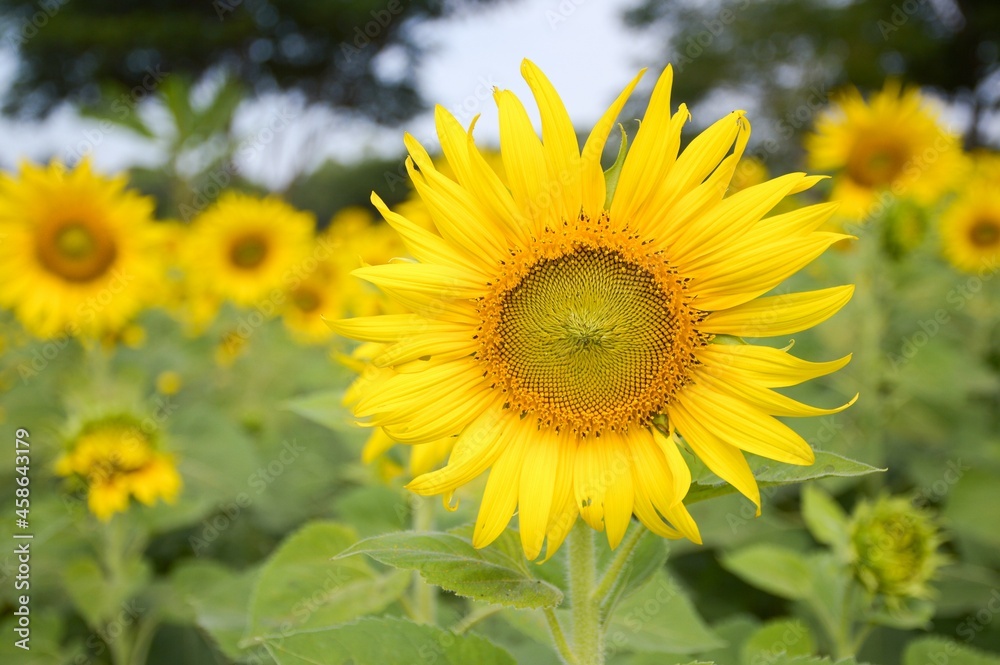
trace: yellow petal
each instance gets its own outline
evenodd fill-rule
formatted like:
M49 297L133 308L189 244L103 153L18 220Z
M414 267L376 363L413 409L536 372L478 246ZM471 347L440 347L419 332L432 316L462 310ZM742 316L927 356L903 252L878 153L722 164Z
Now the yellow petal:
M718 334L727 334L740 337L763 337L785 335L810 328L830 318L850 300L854 291L853 284L814 291L758 298L742 305L710 314L700 326L702 331Z
M810 465L816 460L812 449L798 434L782 423L737 398L715 391L704 383L695 383L684 387L684 404L693 413L700 414L702 425L719 439L742 450L784 463L799 465Z
M534 442L531 438L533 433L529 428L519 427L515 431L491 469L484 492L472 539L473 547L480 548L487 546L503 532L513 515L518 502L520 478L524 464L525 453Z
M523 105L512 92L505 90L495 90L494 95L499 111L501 154L514 200L523 214L533 225L536 234L547 225L553 225L559 220L551 214L552 192L558 185L550 180L543 149Z
M677 429L694 452L708 467L711 471L734 487L756 505L759 517L761 504L759 488L742 452L738 449L724 442L705 428L700 420L691 414L686 405L686 391L682 391L675 403L670 406L669 413L670 421Z
M761 385L768 387L787 387L829 374L846 366L851 361L851 354L837 360L822 362L811 362L795 357L783 350L755 345L733 345L711 344L696 350L696 354L707 367L736 372Z
M426 294L445 299L473 299L484 295L487 288L481 277L469 271L446 266L417 263L396 263L363 267L354 270L351 274L382 287Z
M555 487L554 481L562 464L568 461L561 459L559 435L548 429L534 433L525 453L523 469L520 478L519 501L518 505L520 536L526 559L535 560L541 552L553 506Z
M540 113L542 125L542 143L550 178L560 185L553 193L553 209L558 218L568 220L577 218L580 212L581 200L580 152L575 130L566 109L557 92L543 72L533 62L524 59L521 66L521 73L531 89Z
M585 143L581 156L582 200L583 212L592 219L596 219L610 202L606 202L606 184L601 161L607 140L614 123L632 92L644 74L645 68L625 88L594 126Z
M704 383L716 391L745 402L769 415L795 417L820 416L838 413L852 405L857 400L857 395L841 406L827 409L811 406L800 402L762 386L736 378L731 372L720 372L717 376L707 367L698 372L695 381Z
M406 486L407 489L421 495L431 495L452 491L476 478L492 465L507 443L507 433L511 428L512 423L508 413L499 408L500 404L496 404L491 408L486 410L463 431L456 441L447 465L442 469L418 476Z

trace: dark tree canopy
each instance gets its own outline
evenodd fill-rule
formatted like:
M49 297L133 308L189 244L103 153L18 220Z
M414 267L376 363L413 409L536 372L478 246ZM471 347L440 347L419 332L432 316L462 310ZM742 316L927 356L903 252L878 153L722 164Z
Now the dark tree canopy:
M178 74L189 80L220 67L258 92L276 89L301 91L310 99L343 108L360 110L379 122L396 122L422 108L412 73L421 50L404 27L411 22L443 16L464 4L486 3L493 0L143 0L89 0L82 2L63 0L0 0L0 15L5 16L4 41L17 46L22 62L13 88L6 101L8 109L30 116L45 113L62 100L87 104L96 100L99 90L108 86L130 88L149 85L156 75ZM379 66L379 56L392 61L391 71Z
M665 36L664 57L679 70L675 82L676 97L694 104L721 86L754 96L778 133L790 127L798 132L810 124L811 117L799 122L794 119L811 115L817 97L822 101L837 87L848 82L868 90L880 88L888 76L934 88L952 98L968 101L977 120L966 139L970 145L978 144L977 121L1000 109L1000 3L995 0L718 0L709 3L697 0L643 0L626 14L626 23L639 30Z

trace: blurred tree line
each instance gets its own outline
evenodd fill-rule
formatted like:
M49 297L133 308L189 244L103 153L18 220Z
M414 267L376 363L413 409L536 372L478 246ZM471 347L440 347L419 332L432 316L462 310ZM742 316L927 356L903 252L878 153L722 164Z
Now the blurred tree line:
M816 112L837 88L850 82L864 90L880 89L886 78L895 77L909 83L929 87L953 101L968 106L971 118L965 140L969 149L984 145L983 127L1000 119L1000 3L990 0L641 0L625 13L625 23L636 31L657 37L663 45L662 58L675 66L674 96L693 105L721 92L757 101L752 116L755 125L779 144L776 153L798 142L789 140L809 129Z

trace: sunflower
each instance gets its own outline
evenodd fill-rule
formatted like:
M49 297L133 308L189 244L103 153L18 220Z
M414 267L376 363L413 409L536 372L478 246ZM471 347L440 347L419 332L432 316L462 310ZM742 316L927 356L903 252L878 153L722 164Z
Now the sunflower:
M281 289L307 257L313 241L315 221L311 214L297 210L277 197L261 198L229 191L196 219L186 249L185 266L200 291L216 298L227 299L240 306L253 306L274 295L274 289Z
M105 178L92 172L88 161L83 161L71 170L56 161L45 167L23 164L18 175L0 175L0 237L4 237L4 250L0 255L0 304L11 308L27 330L43 339L67 333L92 339L116 334L149 302L162 271L157 261L155 247L157 238L152 220L154 201L125 189L126 177Z
M132 496L145 505L152 505L161 499L172 504L183 485L172 456L159 450L155 439L148 434L141 421L129 415L115 415L88 421L70 441L68 449L56 462L57 475L74 478L85 487L89 510L102 521L107 521L116 513L127 511Z
M843 91L833 107L819 116L815 133L805 138L810 168L837 172L832 197L843 204L839 213L854 219L863 218L884 207L887 197L910 197L922 204L932 204L953 185L964 164L958 138L944 127L918 89L902 90L898 82L888 82L882 91L876 94L866 103L856 88Z
M941 221L942 242L945 255L956 268L969 273L995 271L997 260L1000 256L1000 181L991 185L982 181L971 186L943 213Z
M670 115L671 67L657 81L645 118L616 178L606 178L600 164L605 142L640 73L603 115L580 150L569 116L552 85L537 67L526 60L521 68L541 112L542 137L540 141L522 104L509 90L496 90L502 154L509 188L486 163L471 137L445 109L436 109L437 136L456 179L442 177L419 142L406 135L408 171L438 230L430 233L388 209L375 194L371 200L403 238L415 260L361 268L354 272L409 308L409 313L341 320L334 327L349 337L389 345L373 362L396 371L364 390L353 411L400 443L421 444L457 435L447 466L414 479L408 486L414 493L446 495L490 469L473 537L475 547L493 542L518 510L521 542L527 558L553 555L579 516L617 547L633 515L658 535L701 542L698 529L683 503L692 478L678 436L709 468L760 506L760 492L743 452L804 466L815 461L811 446L774 416L808 416L837 412L803 405L772 390L833 372L850 358L814 364L767 346L719 343L716 336L779 337L814 326L838 311L852 296L853 286L761 297L846 235L817 231L836 207L825 203L765 218L783 198L812 187L819 179L796 172L726 196L728 184L748 142L750 128L743 112L737 111L713 124L678 155L681 130L689 115L684 105Z

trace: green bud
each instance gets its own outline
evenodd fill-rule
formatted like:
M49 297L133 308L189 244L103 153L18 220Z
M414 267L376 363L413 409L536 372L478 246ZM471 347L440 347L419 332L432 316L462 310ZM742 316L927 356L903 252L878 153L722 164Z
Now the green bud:
M889 606L899 606L903 600L931 597L929 583L946 559L937 552L942 540L938 526L928 511L915 507L905 498L883 496L873 503L863 501L856 507L849 526L854 574L870 593L882 595Z

